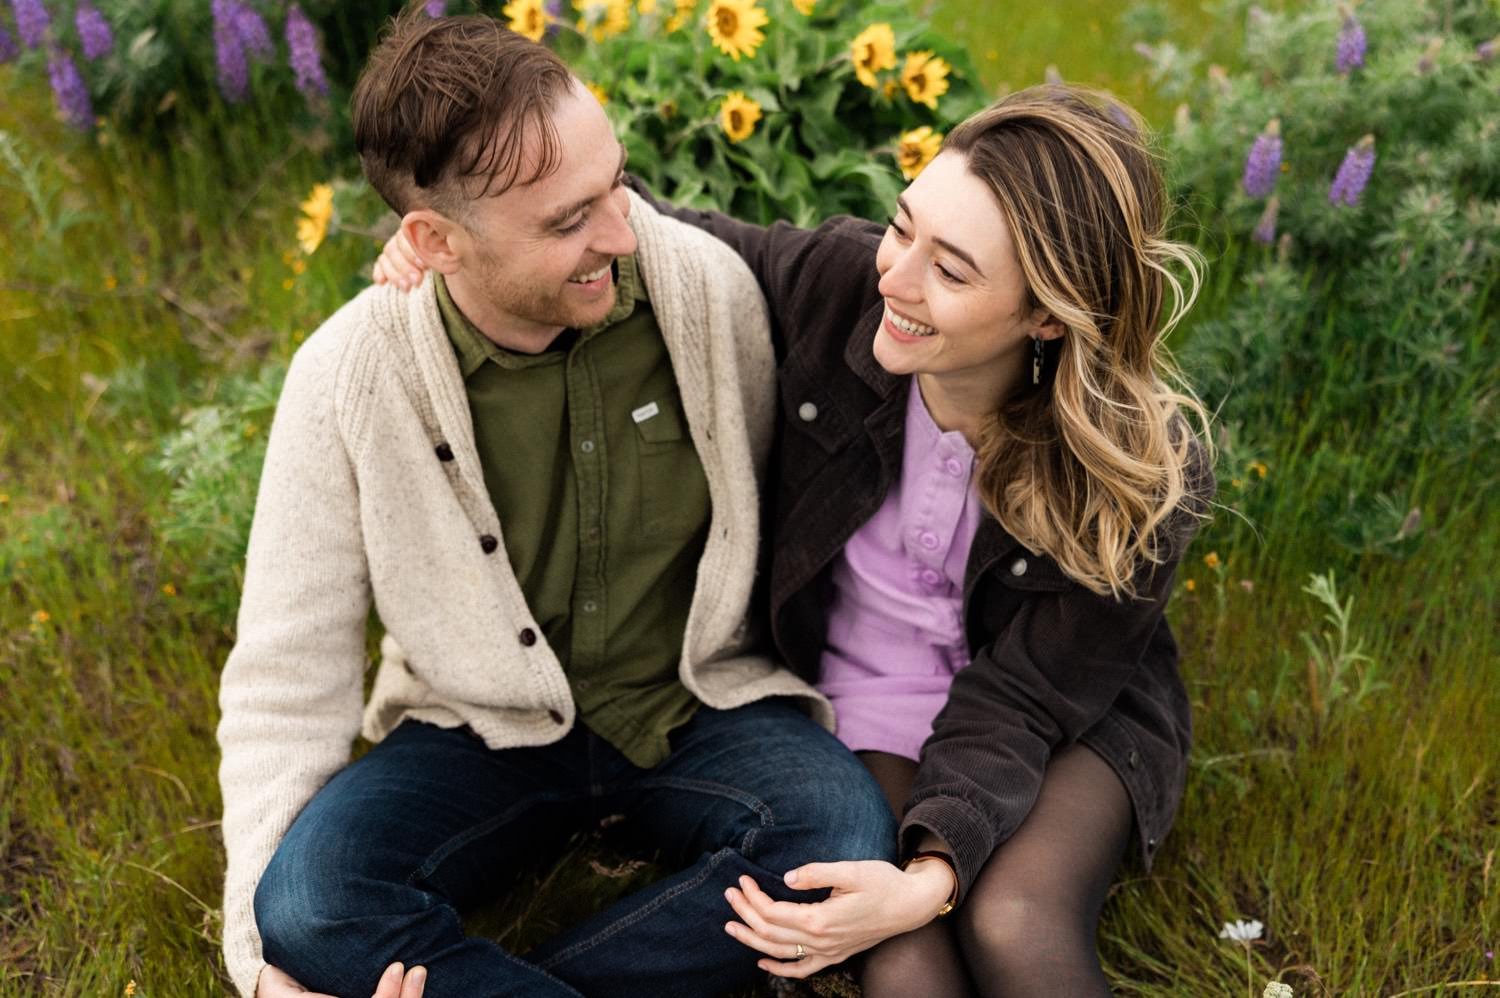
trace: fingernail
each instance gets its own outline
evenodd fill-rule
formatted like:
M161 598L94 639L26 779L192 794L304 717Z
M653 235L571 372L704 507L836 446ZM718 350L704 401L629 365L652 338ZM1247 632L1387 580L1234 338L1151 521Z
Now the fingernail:
M735 930L734 923L730 922L725 924L724 928L727 934L734 936L735 934Z
M798 875L796 870L786 872L784 879L785 883L789 885L795 885L798 879Z
M412 977L413 981L419 986L425 985L426 972L424 968L416 968L413 972Z

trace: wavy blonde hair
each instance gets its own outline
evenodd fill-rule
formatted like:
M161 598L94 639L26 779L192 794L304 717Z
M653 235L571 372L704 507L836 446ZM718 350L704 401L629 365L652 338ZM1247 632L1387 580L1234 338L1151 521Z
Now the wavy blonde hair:
M1163 339L1191 307L1201 283L1202 257L1191 247L1165 238L1167 194L1139 116L1103 92L1053 84L1011 93L950 132L943 149L964 155L970 172L990 187L1007 222L1033 306L1045 309L1066 327L1062 337L1047 344L1042 384L1006 398L980 434L977 481L980 498L1005 529L1029 548L1051 556L1068 576L1100 595L1134 597L1137 572L1173 556L1169 517L1180 509L1196 517L1210 458L1206 413L1165 350Z

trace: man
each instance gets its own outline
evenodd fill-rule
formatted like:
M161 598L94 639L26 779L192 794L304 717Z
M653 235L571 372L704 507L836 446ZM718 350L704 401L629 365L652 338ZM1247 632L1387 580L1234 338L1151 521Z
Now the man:
M600 106L552 54L483 17L431 19L416 13L400 18L372 56L353 97L354 134L368 179L402 218L402 230L433 275L414 296L374 287L347 304L301 347L289 370L269 444L250 542L238 637L222 679L226 963L241 993L270 995L301 986L337 995L370 995L392 961L425 967L427 995L714 995L754 980L756 953L725 934L725 889L746 873L784 899L816 898L781 886L781 873L810 860L890 858L894 845L892 817L867 771L827 733L832 711L806 683L757 652L749 613L758 549L758 480L771 438L774 374L765 308L751 273L727 246L658 214L623 188L623 153ZM463 932L458 912L498 891L509 873L573 831L617 812L636 839L684 868L521 957ZM372 599L387 634L362 730L376 746L350 765L361 713L366 623Z

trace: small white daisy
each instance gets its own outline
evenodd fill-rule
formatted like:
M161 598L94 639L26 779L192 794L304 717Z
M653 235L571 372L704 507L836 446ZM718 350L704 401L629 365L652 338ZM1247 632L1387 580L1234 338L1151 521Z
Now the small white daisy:
M1232 940L1244 944L1260 939L1263 933L1263 924L1257 920L1247 921L1237 920L1233 922L1225 922L1219 934L1219 938Z

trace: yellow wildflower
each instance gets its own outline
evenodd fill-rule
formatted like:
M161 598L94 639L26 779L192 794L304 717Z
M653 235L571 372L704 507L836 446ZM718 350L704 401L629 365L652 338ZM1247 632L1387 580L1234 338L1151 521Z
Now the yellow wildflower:
M10 501L10 496L5 493L0 493L0 506L8 505Z
M945 60L929 51L908 53L901 75L901 82L913 102L925 105L931 109L936 109L937 99L949 89L948 75L951 67Z
M759 29L767 24L769 19L765 11L754 4L754 0L711 0L707 17L707 30L715 46L736 61L743 55L753 58L756 50L764 41L764 35Z
M811 16L813 13L818 0L792 0L794 6L803 16Z
M118 286L118 279L114 274L110 274L105 277L103 284L106 291L114 291Z
M721 126L731 142L736 143L748 138L754 133L756 123L762 118L761 107L757 102L746 97L744 93L739 91L730 91L721 104L720 113Z
M287 278L283 280L282 285L283 290L292 290L295 285L295 280L291 278Z
M1191 592L1195 591L1196 587L1196 581L1190 578L1186 580L1184 586L1186 591Z
M297 240L304 254L311 254L319 247L326 236L333 213L333 188L327 184L317 184L313 188L308 199L302 202L300 207L303 214L297 225Z
M169 582L164 584L161 588L163 594L169 597L174 597L178 594L178 590L173 583Z
M629 27L629 0L587 0L580 4L574 4L581 14L576 27L582 33L589 35L597 42L601 42L607 38L624 32Z
M1256 474L1258 478L1264 479L1267 475L1268 469L1267 465L1260 461L1252 461L1248 466L1250 470Z
M290 269L294 275L300 275L306 272L307 264L305 258L297 258L291 264Z
M851 43L851 57L856 75L860 82L873 90L877 85L876 73L884 69L894 68L896 64L895 40L893 31L889 23L876 23L866 28Z
M43 609L37 609L32 616L32 622L37 625L41 625L47 623L51 618L50 613Z
M550 20L541 0L513 0L501 9L501 14L507 18L509 28L535 42L539 42L545 33Z
M598 101L602 105L607 104L609 99L606 91L596 83L588 82L585 87Z
M675 13L665 22L664 29L668 34L678 31L689 21L697 6L697 0L676 0L675 7Z
M942 140L942 133L936 133L928 126L922 126L916 129L902 133L897 141L896 159L903 175L907 180L914 180L939 151Z
M131 978L126 985L124 991L125 998L131 998L137 994L137 984L135 980Z
M648 16L654 14L657 8L657 0L637 0L637 8L639 13L643 16Z
M1242 479L1236 478L1231 478L1231 487L1237 489L1242 487L1243 483Z
M1211 569L1217 569L1222 561L1216 551L1211 551L1203 559L1206 566Z

